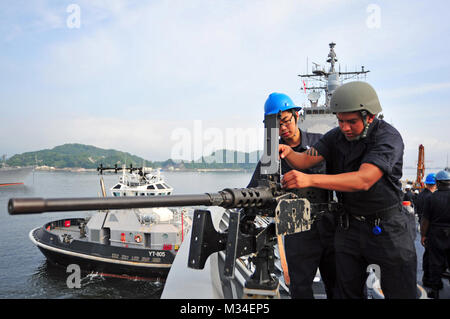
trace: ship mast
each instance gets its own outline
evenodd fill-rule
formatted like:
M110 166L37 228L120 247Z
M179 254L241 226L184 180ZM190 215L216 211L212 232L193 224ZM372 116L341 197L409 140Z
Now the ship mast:
M334 48L336 44L332 42L332 43L329 44L330 48L330 51L328 55L329 59L326 61L331 64L330 71L328 72L332 73L335 73L335 62L337 62L336 54L334 50Z
M328 58L326 62L331 64L328 72L318 64L313 62L312 74L299 74L298 76L305 79L309 79L314 83L311 86L307 85L303 79L303 89L311 92L308 96L311 106L315 107L320 96L320 91L325 91L325 107L329 107L329 102L332 94L336 88L340 86L342 82L370 72L369 70L365 70L363 65L360 71L346 72L336 71L335 65L338 60L336 53L334 50L336 43L332 42L329 45L330 50L328 54ZM326 85L320 85L320 83L324 83Z

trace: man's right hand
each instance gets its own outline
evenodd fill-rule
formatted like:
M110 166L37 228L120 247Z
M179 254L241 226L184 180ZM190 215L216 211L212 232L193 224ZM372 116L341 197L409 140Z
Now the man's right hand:
M293 152L292 148L290 146L282 144L280 144L279 147L279 155L281 159L285 159L291 152Z
M312 147L304 152L295 152L290 146L283 144L279 144L279 158L286 160L291 167L300 170L306 169L315 166L325 159Z

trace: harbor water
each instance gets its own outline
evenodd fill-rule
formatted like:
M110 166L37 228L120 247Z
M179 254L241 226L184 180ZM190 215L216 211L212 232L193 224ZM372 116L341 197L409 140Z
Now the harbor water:
M157 281L131 280L99 276L98 274L89 274L82 277L81 288L68 288L67 279L69 275L64 268L54 266L46 261L42 253L33 245L27 236L30 230L52 220L70 217L86 217L94 212L85 212L43 213L45 214L10 216L7 212L7 203L9 198L16 197L44 197L48 198L67 197L91 197L100 196L101 192L98 173L92 172L84 172L80 173L56 171L36 171L26 179L25 185L19 185L0 188L0 298L47 298L51 299L84 298L101 298L105 299L128 298L144 298L159 299L165 282ZM189 194L211 192L215 192L227 187L246 187L253 172L168 172L162 172L168 184L174 188L174 194ZM120 174L107 174L103 176L109 197L109 189L118 181ZM415 169L405 169L403 179L415 180Z
M56 267L47 261L43 254L33 245L28 236L31 229L41 226L52 220L61 219L68 217L86 217L94 212L78 212L48 213L33 215L10 216L7 211L7 201L13 197L44 197L48 198L75 197L90 197L101 196L100 177L96 172L65 172L36 171L28 177L25 184L0 188L0 298L106 298L159 298L165 283L158 281L132 280L100 276L96 274L85 274L81 281L81 288L69 288L66 282L69 275L64 267ZM168 184L174 188L174 194L188 194L214 192L227 187L245 187L251 178L251 173L239 172L162 172ZM103 176L108 195L110 196L109 189L117 183L121 174L104 174Z

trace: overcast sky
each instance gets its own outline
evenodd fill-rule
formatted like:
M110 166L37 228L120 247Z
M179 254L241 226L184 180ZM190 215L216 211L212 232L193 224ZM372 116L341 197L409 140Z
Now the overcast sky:
M306 60L325 64L331 41L336 43L335 50L342 70L353 71L363 65L370 71L366 80L378 91L386 120L400 130L405 143L405 165L416 166L418 145L425 145L426 166L444 166L450 151L450 78L449 34L450 29L448 1L337 1L169 0L163 1L65 0L1 0L0 5L0 152L8 155L54 147L66 143L80 143L130 152L149 160L164 160L176 154L192 157L224 146L249 151L262 147L263 105L268 95L274 91L288 93L297 104L302 105L305 101L298 74L306 72ZM245 140L237 138L244 130Z

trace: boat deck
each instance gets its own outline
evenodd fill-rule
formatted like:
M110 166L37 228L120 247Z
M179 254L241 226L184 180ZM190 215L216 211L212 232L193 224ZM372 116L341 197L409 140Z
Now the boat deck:
M50 232L55 235L62 237L66 235L69 235L75 240L87 241L87 236L81 237L80 228L79 230L78 224L77 226L63 227L58 226L51 229Z

